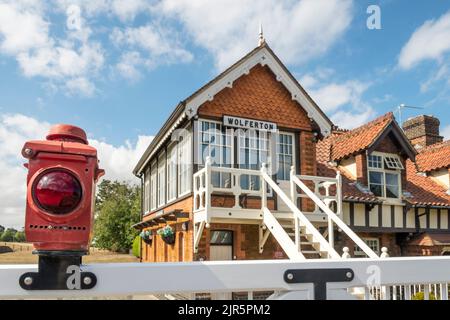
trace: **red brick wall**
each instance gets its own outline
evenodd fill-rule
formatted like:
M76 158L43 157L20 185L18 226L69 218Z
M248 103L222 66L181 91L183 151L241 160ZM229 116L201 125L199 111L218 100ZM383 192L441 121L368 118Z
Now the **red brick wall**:
M209 260L210 258L209 251L210 253L210 239L212 230L228 230L233 231L233 255L238 260L267 259L272 259L281 258L286 259L287 257L277 243L274 238L270 235L264 247L264 250L262 254L259 253L259 225L237 224L219 224L215 223L211 225L209 229L205 229L200 242L198 254L194 254L194 260ZM280 253L280 256L276 256L275 252Z
M216 117L221 117L224 115L231 115L272 122L275 122L280 127L296 129L311 130L312 124L305 111L296 101L292 100L291 95L281 82L277 81L275 76L267 66L263 67L258 64L251 69L249 75L244 75L235 81L232 88L226 88L215 95L213 100L205 102L198 110L199 116Z
M403 248L403 255L406 256L437 256L441 255L443 250L444 246L435 245L433 246L429 246L409 245L405 245Z
M396 237L395 233L360 233L362 232L356 234L362 238L375 238L379 239L380 243L380 252L382 247L386 247L390 256L401 256L401 251L400 247L396 242ZM343 252L342 250L344 246L349 248L349 252L353 258L354 254L355 243L342 232L338 234L339 240L335 241L335 249L341 256ZM335 235L336 238L336 232Z
M362 153L355 156L357 175L357 181L363 185L366 186L368 185L368 179L367 162L367 158L365 153Z

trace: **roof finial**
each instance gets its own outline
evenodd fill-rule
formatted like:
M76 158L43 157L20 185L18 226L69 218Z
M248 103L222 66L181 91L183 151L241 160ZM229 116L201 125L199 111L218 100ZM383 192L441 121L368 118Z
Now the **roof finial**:
M264 44L265 42L264 36L263 34L263 30L262 23L260 23L259 30L259 39L258 46L260 46Z

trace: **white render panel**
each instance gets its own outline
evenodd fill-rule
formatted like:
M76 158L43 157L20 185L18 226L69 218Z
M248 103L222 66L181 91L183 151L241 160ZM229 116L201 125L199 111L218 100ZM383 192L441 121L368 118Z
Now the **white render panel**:
M372 227L379 227L378 209L378 205L375 205L371 211L369 213L369 226Z
M403 228L403 206L395 206L395 225L393 225L397 228Z
M415 218L414 209L409 209L406 216L406 227L409 228L415 228Z
M435 229L437 229L438 225L438 221L437 220L438 216L437 213L437 209L430 209L430 220L429 218L430 224L430 228Z
M349 211L350 213L350 207L349 203L345 202L344 201L342 205L343 209L343 220L348 226L350 223L350 216Z
M423 213L425 213L425 209L421 208L420 207L418 211L419 217L419 227L422 228L422 229L427 227L426 224L426 215Z
M392 227L391 222L391 209L390 205L382 205L382 223L383 223L382 227Z
M354 225L357 226L365 226L365 206L362 204L356 204L355 202L354 209Z
M448 210L444 209L441 209L441 229L447 229L449 228L448 223Z

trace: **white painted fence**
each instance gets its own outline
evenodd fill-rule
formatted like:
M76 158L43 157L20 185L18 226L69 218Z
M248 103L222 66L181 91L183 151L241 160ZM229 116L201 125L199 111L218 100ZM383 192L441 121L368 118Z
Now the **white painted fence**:
M275 291L269 299L313 299L315 293L312 283L289 283L286 279L292 270L307 272L314 270L333 272L340 269L349 269L353 275L352 281L330 282L326 285L326 299L410 299L418 292L424 292L424 299L436 298L444 300L448 300L448 284L450 280L450 257L401 257L393 258L323 259L313 259L296 262L283 260L212 262L170 263L139 263L82 265L82 271L93 272L97 277L98 283L93 289L87 290L29 291L22 289L19 285L19 277L26 272L36 272L37 265L0 265L0 298L10 298L79 297L143 295L157 294L188 295L201 292L219 293L224 292L242 292Z

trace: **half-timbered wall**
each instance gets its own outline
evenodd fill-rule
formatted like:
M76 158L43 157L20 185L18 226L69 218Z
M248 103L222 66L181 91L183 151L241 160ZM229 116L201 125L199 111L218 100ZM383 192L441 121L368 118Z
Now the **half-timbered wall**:
M449 209L427 208L408 208L406 211L404 206L396 205L374 205L359 203L343 202L343 218L345 222L355 230L364 231L371 231L375 232L381 230L395 232L413 232L417 230L435 230L448 231L450 225L449 220Z

